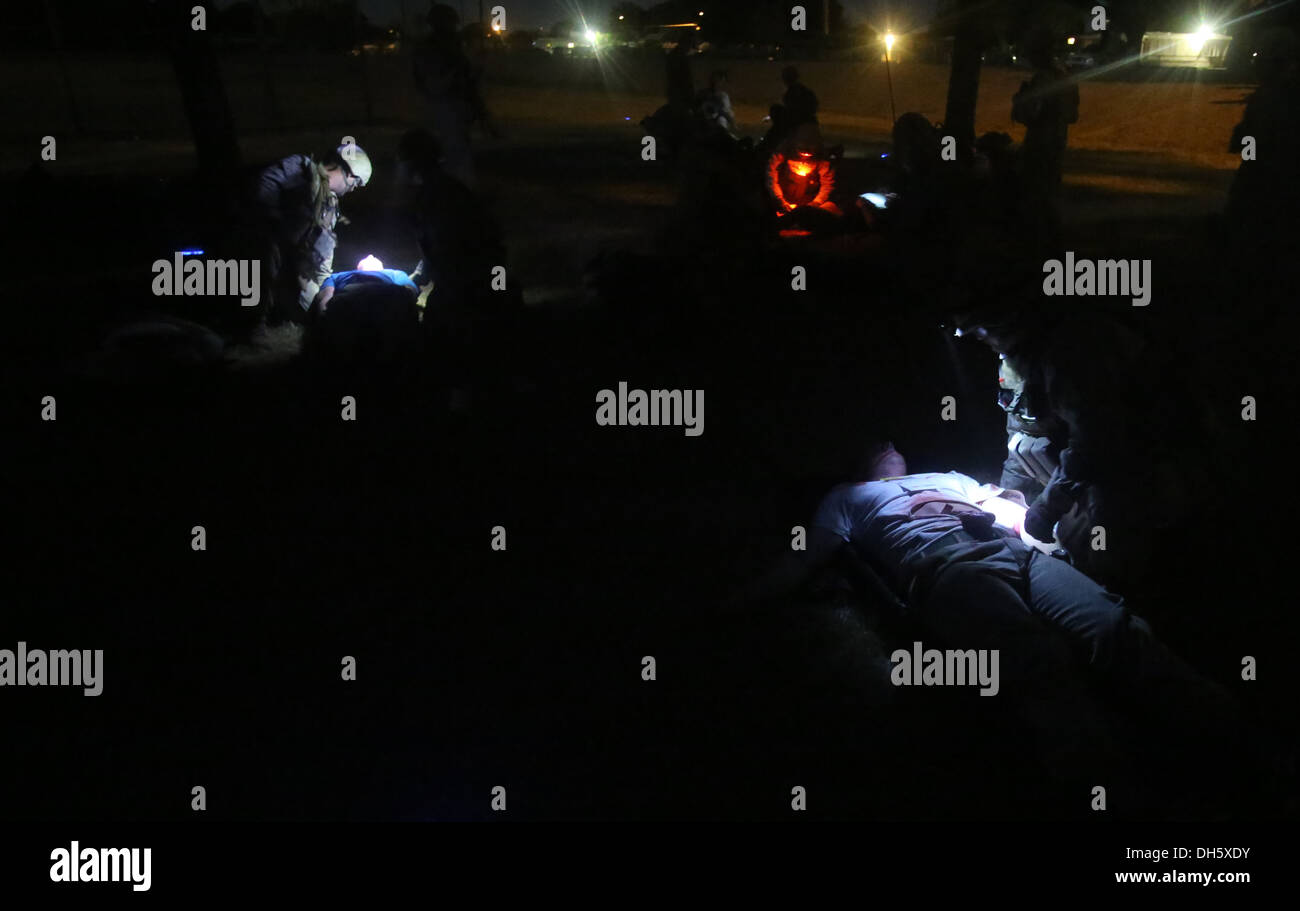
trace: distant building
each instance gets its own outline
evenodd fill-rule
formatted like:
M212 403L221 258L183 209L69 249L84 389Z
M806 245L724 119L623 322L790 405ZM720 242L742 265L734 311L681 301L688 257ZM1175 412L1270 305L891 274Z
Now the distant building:
M1206 27L1194 32L1158 32L1150 31L1143 34L1139 62L1144 65L1170 67L1204 69L1221 69L1226 66L1228 49L1232 41L1231 36L1215 33Z
M578 56L589 57L594 55L598 46L602 46L598 35L593 31L582 29L575 29L561 34L538 37L533 43L534 47L558 56Z

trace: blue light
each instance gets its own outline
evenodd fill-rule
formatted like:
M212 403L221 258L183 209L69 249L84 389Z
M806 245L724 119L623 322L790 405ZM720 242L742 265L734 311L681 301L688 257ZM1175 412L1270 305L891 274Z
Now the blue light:
M181 255L202 255L205 251L201 249L189 249L187 250L183 250L177 251Z

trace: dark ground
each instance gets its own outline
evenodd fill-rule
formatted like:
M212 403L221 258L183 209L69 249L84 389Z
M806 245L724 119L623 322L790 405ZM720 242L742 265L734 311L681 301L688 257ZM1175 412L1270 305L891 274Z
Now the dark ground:
M531 383L455 420L423 386L315 377L295 362L250 371L118 381L76 379L77 358L141 299L141 268L168 247L169 214L185 208L162 181L125 180L94 186L96 204L117 215L93 254L55 250L17 291L5 344L11 464L10 639L38 647L104 648L105 694L90 700L65 690L24 692L9 714L23 737L0 796L10 818L177 819L189 816L190 787L207 787L210 817L226 819L487 819L490 788L507 786L510 818L787 818L791 786L807 787L809 817L856 819L1084 819L1088 797L1050 786L1022 723L974 698L909 694L889 707L871 664L900 635L850 592L735 617L716 609L736 583L769 563L870 439L893 438L916 471L955 469L995 478L1004 440L992 399L993 355L947 338L882 255L838 265L795 253L630 262L619 292L584 307L573 263L561 270L521 240L545 230L551 166L562 160L568 185L631 184L638 192L578 198L555 229L592 233L595 248L642 247L671 216L671 183L632 174L606 143L496 152L483 165L518 254L542 284L566 269L571 294L527 308L514 370ZM1276 417L1243 427L1230 498L1240 509L1207 512L1127 595L1163 637L1240 698L1284 761L1294 740L1293 598L1283 585L1289 549L1275 487L1287 433ZM1250 356L1206 268L1216 253L1202 218L1149 218L1134 198L1125 230L1075 236L1076 251L1111 245L1127 257L1155 256L1157 275L1175 275L1150 313L1230 420L1245 386L1284 410L1285 372ZM1220 747L1134 732L1131 747L1144 784L1111 792L1112 818L1256 818L1295 815L1285 796L1222 768ZM705 388L705 432L596 427L594 392L625 380L643 388ZM351 204L339 261L354 261L387 222L382 186ZM80 185L63 202L27 212L44 223L27 237L56 237ZM638 228L635 245L582 220L587 210ZM1106 190L1074 190L1076 212L1120 205ZM788 292L790 263L815 263L813 292ZM957 423L938 421L938 400L953 393L962 404ZM58 396L58 422L38 421L40 396ZM1259 659L1260 682L1237 679L1243 654ZM358 397L358 421L338 419L342 394ZM208 552L190 551L192 525L207 526ZM341 656L357 657L358 681L339 680ZM508 528L507 552L488 548L491 526ZM642 656L656 656L658 680L641 681Z

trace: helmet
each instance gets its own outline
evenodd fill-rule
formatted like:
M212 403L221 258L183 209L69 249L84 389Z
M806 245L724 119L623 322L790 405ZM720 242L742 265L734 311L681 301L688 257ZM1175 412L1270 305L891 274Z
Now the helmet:
M372 164L368 156L360 146L353 144L339 146L336 150L345 167L353 177L358 178L360 186L365 186L371 179L373 172Z

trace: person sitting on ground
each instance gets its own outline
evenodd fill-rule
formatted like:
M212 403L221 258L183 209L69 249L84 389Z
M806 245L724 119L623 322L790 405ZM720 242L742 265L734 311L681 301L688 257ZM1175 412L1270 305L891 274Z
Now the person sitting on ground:
M842 216L842 211L830 198L835 186L834 168L826 155L820 132L814 124L805 124L779 149L768 158L768 188L778 215L783 216L801 208L815 209L834 216Z
M708 87L699 92L695 100L695 112L707 125L721 131L734 140L737 128L736 122L727 88L727 73L723 71L714 71L711 76Z

